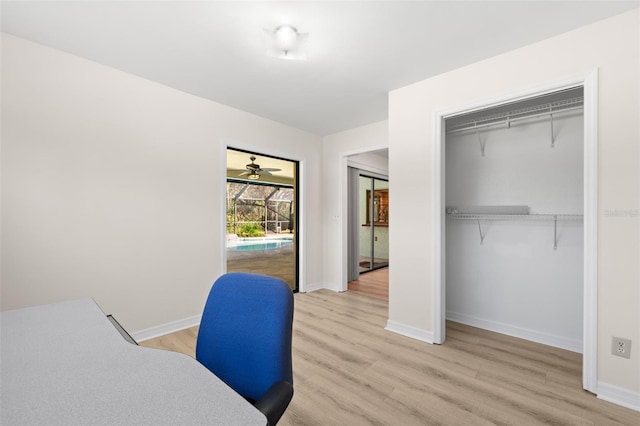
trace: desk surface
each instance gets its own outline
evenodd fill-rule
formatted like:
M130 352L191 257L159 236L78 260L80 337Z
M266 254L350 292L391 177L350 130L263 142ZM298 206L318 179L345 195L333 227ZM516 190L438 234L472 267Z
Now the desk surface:
M194 359L185 355L132 345L124 340L92 299L83 299L1 313L1 388L0 423L8 425L30 424L35 425L204 425L208 424L233 425L266 425L266 417Z

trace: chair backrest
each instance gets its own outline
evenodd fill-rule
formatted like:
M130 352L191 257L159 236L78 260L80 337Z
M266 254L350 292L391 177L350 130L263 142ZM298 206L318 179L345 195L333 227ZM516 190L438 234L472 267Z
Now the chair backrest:
M293 384L291 353L293 310L293 293L285 282L277 278L247 273L227 273L216 280L212 287L205 306L198 334L196 349L196 359L241 395L250 400L258 400L276 381L285 381Z

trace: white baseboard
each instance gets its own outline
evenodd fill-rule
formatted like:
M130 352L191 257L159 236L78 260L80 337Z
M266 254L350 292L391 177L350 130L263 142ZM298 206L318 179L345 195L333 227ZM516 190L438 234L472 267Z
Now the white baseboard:
M640 412L640 393L635 392L602 382L598 382L597 387L597 398L625 407Z
M418 340L433 344L433 333L429 331L425 330L399 323L394 321L388 320L385 329L389 331L409 337Z
M175 332L199 325L201 320L201 315L197 315L192 317L186 318L146 329L131 333L131 336L138 342L140 342L158 337Z
M515 337L524 339L578 353L583 353L582 340L573 339L529 329L522 328L502 323L453 312L446 312L446 319L452 321Z
M324 289L335 290L331 287L324 283L315 283L313 284L309 284L305 285L304 292L306 293L316 291L322 289Z

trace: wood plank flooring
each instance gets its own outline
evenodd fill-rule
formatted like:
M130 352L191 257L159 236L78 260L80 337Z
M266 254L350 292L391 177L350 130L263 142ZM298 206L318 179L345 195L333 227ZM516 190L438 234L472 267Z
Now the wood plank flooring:
M388 307L387 301L349 291L342 293L321 290L311 293L295 295L293 351L295 395L279 425L624 425L640 425L640 413L601 400L581 389L581 355L574 353L455 323L447 323L447 342L443 345L431 345L385 331ZM142 343L147 346L178 351L192 355L197 329L193 328Z
M360 275L358 280L355 280L348 283L348 290L356 293L363 294L383 300L388 301L389 293L388 285L389 277L389 268L385 267L380 269L365 273Z

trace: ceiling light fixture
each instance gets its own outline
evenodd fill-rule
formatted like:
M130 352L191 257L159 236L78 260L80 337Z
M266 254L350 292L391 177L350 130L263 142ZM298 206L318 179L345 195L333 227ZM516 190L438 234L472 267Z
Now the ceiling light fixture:
M309 35L304 33L299 33L295 27L288 25L282 25L273 30L264 29L267 40L267 55L283 59L302 60L306 60L307 57L303 50L304 45Z
M260 179L260 175L256 173L252 173L247 176L247 178L252 180L256 180Z

